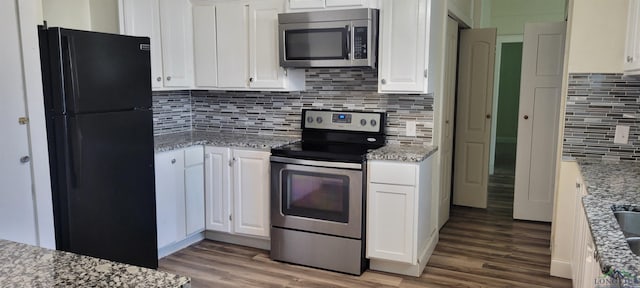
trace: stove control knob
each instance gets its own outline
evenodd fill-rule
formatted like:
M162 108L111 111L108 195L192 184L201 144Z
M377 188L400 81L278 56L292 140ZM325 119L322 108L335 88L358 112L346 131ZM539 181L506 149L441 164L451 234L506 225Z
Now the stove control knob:
M307 118L307 122L309 123L313 123L314 120L312 116L308 116Z
M361 119L360 122L361 125L364 126L368 123L367 122L366 119Z
M370 122L371 126L376 126L377 125L377 121L375 119L371 119Z
M319 125L320 124L323 122L323 118L318 116L316 119L316 121Z

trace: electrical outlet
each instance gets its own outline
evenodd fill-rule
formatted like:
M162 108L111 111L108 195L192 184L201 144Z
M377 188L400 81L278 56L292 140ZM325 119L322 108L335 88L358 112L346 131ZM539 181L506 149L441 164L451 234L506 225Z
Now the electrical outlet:
M628 140L630 128L629 126L619 125L617 125L616 128L615 132L614 143L619 144L628 144Z
M416 121L406 121L406 136L416 136Z

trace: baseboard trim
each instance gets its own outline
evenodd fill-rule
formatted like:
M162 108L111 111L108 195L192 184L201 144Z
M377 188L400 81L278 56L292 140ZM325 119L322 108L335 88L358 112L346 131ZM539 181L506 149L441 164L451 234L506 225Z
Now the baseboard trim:
M420 277L423 271L437 244L439 237L439 233L437 232L432 236L427 245L421 254L416 265L409 264L398 262L386 260L376 259L370 259L370 269L373 270L386 272L405 275L416 277Z
M211 240L223 242L233 244L250 247L266 250L270 250L270 239L261 238L257 238L245 236L236 235L222 232L214 231L205 231L205 238Z
M160 259L170 255L189 246L201 241L205 239L204 231L192 235L182 240L164 247L158 249L158 259Z
M550 275L552 276L559 277L567 279L572 279L572 274L571 263L564 261L552 259L550 267Z

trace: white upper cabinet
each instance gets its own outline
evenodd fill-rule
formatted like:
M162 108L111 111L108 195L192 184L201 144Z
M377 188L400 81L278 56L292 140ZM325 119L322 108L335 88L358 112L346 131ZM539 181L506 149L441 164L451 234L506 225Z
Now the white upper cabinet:
M379 64L379 93L427 93L427 75L429 48L429 10L430 0L405 0L401 1L389 0L383 0L380 15Z
M121 33L128 35L137 36L150 37L151 55L151 78L153 88L159 88L163 87L163 81L162 56L159 8L157 0L121 0L119 7L120 7Z
M159 0L163 62L163 69L165 78L163 83L167 87L189 87L193 86L193 45L192 18L191 5L189 0Z
M231 1L229 2L222 2L216 5L216 12L218 56L218 69L221 73L218 74L218 87L223 88L244 88L248 87L248 39L247 35L248 31L248 7L240 1Z
M193 33L191 5L189 0L120 0L121 30L123 34L129 35L150 37L151 47L152 88L188 88L193 86Z
M628 16L627 29L626 44L624 66L625 73L635 75L640 74L640 0L630 0L629 3Z
M195 75L195 86L202 88L214 88L218 86L218 63L217 63L216 8L213 4L208 4L200 5L193 2L194 57L195 61L194 65Z
M299 10L307 10L330 9L338 9L361 8L367 7L372 8L377 8L379 0L288 0L288 9L296 11Z
M278 13L284 12L284 3L281 1L267 1L255 1L249 5L249 37L251 45L249 50L250 72L249 84L251 88L285 88L285 70L279 64L278 21Z

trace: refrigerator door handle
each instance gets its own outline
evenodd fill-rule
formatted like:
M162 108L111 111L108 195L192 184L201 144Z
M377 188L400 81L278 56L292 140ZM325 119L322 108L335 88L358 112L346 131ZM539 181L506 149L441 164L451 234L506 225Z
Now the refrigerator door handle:
M78 188L82 183L82 168L81 170L82 162L82 133L77 124L72 124L70 128L69 139L69 146L70 165L71 165L70 169L72 173L72 188ZM71 122L73 123L73 119Z
M79 97L78 77L76 67L77 66L75 56L75 45L72 37L68 35L65 35L61 37L64 39L63 50L66 55L63 56L63 62L62 66L64 82L64 92L66 101L71 101L71 103L67 102L69 106L73 107L73 114L79 110L78 96Z

